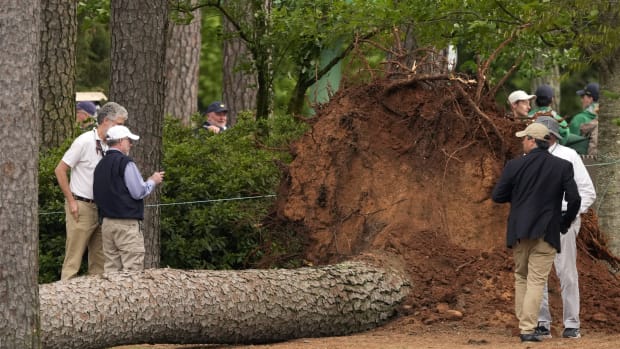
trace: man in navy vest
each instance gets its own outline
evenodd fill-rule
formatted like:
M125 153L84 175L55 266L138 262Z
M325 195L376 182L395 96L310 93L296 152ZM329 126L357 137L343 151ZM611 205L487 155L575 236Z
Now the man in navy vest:
M97 165L94 172L93 194L102 220L102 237L104 257L104 272L127 270L144 270L144 239L141 226L144 214L144 207L143 198L147 196L154 190L155 186L163 181L164 172L156 172L144 182L134 161L128 155L134 141L140 138L124 126L113 126L107 132L106 141L109 148L102 160Z

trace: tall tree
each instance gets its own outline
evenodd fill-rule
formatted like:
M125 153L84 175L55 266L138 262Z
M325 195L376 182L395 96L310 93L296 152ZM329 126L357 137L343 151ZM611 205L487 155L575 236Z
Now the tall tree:
M602 96L599 118L598 157L601 163L607 163L596 170L595 182L598 196L596 205L601 230L607 233L610 240L610 248L618 257L620 254L620 165L617 161L620 157L618 146L620 139L620 129L617 121L620 104L620 98L606 98ZM605 90L620 91L620 59L617 53L612 57L603 76L602 86Z
M598 149L598 160L605 165L596 169L595 183L597 187L598 196L596 205L601 230L606 232L610 240L610 249L619 257L620 255L620 165L617 160L620 156L618 145L620 141L620 127L618 111L620 107L620 101L617 94L620 89L620 51L609 56L602 66L603 70L601 85L604 91L614 91L616 97L603 94L600 101ZM617 18L618 12L614 8L615 16Z
M0 204L0 348L20 349L25 348L40 348L39 296L37 279L38 269L38 197L37 193L38 179L38 156L40 123L39 114L39 92L40 0L5 0L0 7L0 41L3 47L0 53L0 117L3 124L0 131Z
M165 113L181 119L184 125L190 125L191 115L198 111L198 81L201 41L201 10L194 10L189 17L185 20L171 18L168 33L169 37L166 52L166 76Z
M168 22L168 4L166 0L143 1L121 0L111 0L111 19L112 53L110 99L126 107L129 113L128 127L141 137L139 142L132 150L132 154L141 169L143 176L147 176L156 171L161 170L165 87L165 59ZM160 212L158 206L149 206L159 202L160 195L157 189L145 202L144 233L146 253L145 260L145 267L157 267L160 259Z
M223 23L224 34L223 57L223 99L229 109L228 116L228 121L230 125L234 125L237 119L237 115L240 111L247 110L252 110L256 107L257 85L257 80L256 71L252 68L254 65L253 59L246 42L239 37L239 30L231 20L224 16ZM245 22L249 22L253 20L252 2L242 2L236 10L240 18L245 17Z
M41 147L45 149L59 146L66 138L70 138L75 127L75 83L76 61L77 19L77 2L61 0L41 0L41 35L40 58L40 82L39 87L41 114Z

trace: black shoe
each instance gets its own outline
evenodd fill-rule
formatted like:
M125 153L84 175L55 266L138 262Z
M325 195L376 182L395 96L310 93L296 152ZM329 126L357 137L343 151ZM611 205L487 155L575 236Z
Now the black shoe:
M563 338L571 338L576 339L581 337L580 330L577 328L565 328L562 335Z
M521 343L522 342L542 342L542 339L537 334L533 333L531 334L520 334Z
M552 336L550 331L551 330L539 324L540 325L536 327L535 330L534 334L540 337L541 338L545 338L549 339L553 337Z

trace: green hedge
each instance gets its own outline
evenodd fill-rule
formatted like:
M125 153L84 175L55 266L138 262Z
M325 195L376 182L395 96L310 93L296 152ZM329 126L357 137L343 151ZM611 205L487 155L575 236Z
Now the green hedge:
M277 164L290 162L289 144L306 130L306 125L288 116L278 116L258 122L246 116L241 115L236 126L218 135L203 130L183 127L177 119L166 119L164 128L163 151L163 167L166 172L166 179L161 188L161 266L185 269L239 269L255 266L257 262L267 260L296 264L292 257L300 246L288 232L267 230L263 222L274 202L273 195L280 181L281 173ZM65 229L64 224L64 200L54 176L54 169L70 142L60 148L41 154L39 180L40 230L40 269L39 278L42 283L58 280L64 254ZM268 131L268 136L258 139L259 129ZM271 259L264 254L275 255ZM278 258L278 254L287 258Z

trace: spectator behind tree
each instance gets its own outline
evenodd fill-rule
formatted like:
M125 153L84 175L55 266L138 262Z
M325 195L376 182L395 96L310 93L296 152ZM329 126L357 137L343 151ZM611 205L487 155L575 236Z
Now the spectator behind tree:
M219 101L215 101L208 106L204 114L207 120L203 123L202 128L209 131L217 134L224 131L228 129L227 122L227 117L228 109L225 104Z
M577 95L581 97L582 106L584 109L573 117L570 122L569 126L571 134L576 134L586 138L589 140L586 146L577 148L573 147L579 154L597 155L598 129L599 93L600 91L598 83L589 83L581 90L577 91Z
M529 95L524 91L520 90L516 90L511 93L508 97L508 101L510 105L512 113L512 117L516 119L522 119L528 117L528 113L531 108L531 101L537 97L534 95Z
M76 104L76 122L82 131L92 130L91 129L97 126L97 122L96 117L97 109L96 105L92 102L88 101L82 101Z
M557 120L560 127L559 129L559 133L563 141L567 139L569 133L568 124L556 111L552 109L551 105L554 99L554 92L552 87L546 84L543 84L537 88L535 93L536 97L535 101L536 107L529 111L528 116L535 120L541 116L549 116Z

